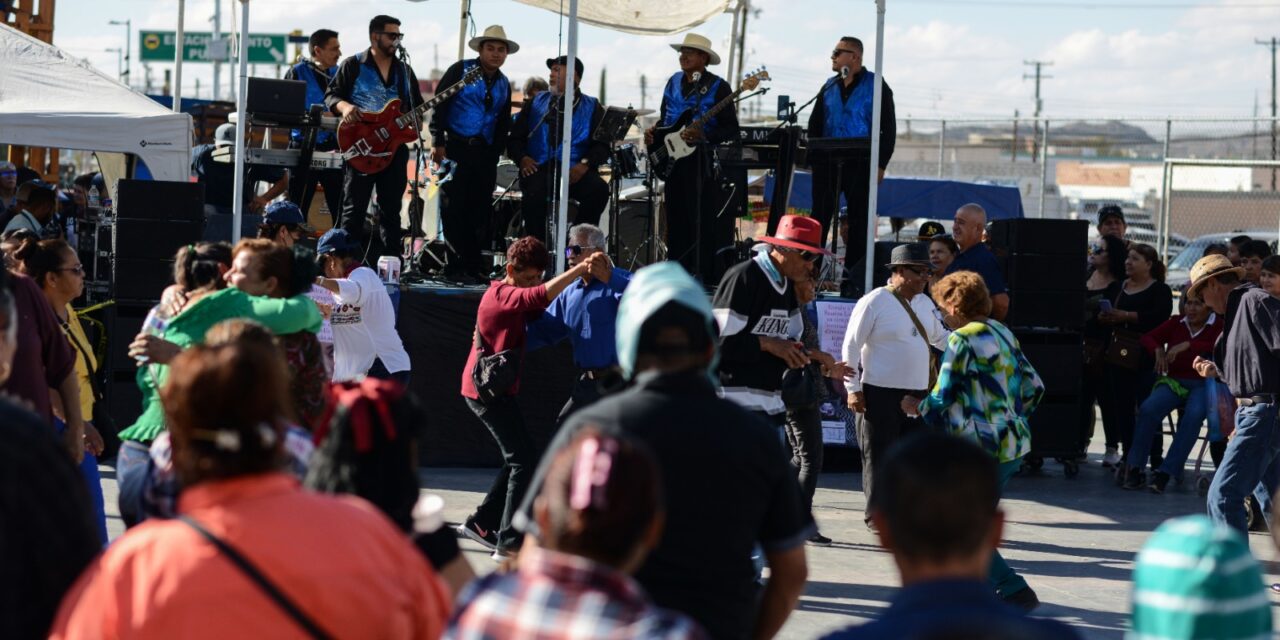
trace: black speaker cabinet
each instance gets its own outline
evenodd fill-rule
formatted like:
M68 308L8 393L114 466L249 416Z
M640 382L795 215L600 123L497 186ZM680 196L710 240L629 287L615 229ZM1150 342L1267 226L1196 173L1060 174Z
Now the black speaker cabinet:
M1067 331L1080 331L1084 324L1084 311L1085 293L1083 289L1076 291L1067 291L1024 288L1009 290L1010 303L1009 312L1005 320L1006 325L1016 328L1051 328Z
M116 257L137 260L173 260L178 250L201 240L203 226L201 222L185 220L156 220L121 218L116 220Z
M1080 394L1082 383L1081 377L1083 369L1083 347L1081 334L1040 333L1016 332L1016 336L1024 354L1036 370L1044 384L1046 396L1063 397L1067 399L1078 398Z
M173 260L141 259L117 257L114 275L114 297L119 300L134 301L158 300L165 288L174 282L173 273Z
M118 182L117 189L116 216L120 218L128 218L146 220L183 220L200 224L204 218L204 185L199 183L124 179Z
M1014 253L998 258L1006 275L1008 287L1011 291L1036 290L1042 289L1084 293L1086 278L1084 268L1085 253L1082 248L1078 253L1079 260L1074 256Z
M1087 249L1088 222L1079 220L1036 219L1021 218L996 221L990 224L989 234L992 247L998 253L1013 254L1017 253L1068 256L1079 256L1079 271L1084 268L1084 256Z

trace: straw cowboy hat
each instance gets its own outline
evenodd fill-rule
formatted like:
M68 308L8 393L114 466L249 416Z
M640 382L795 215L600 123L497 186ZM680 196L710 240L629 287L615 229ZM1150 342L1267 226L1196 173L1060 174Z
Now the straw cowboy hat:
M711 43L709 39L701 35L692 33L688 33L682 43L674 43L669 46L678 51L683 48L688 48L706 52L709 56L709 65L717 65L721 62L720 57L711 47Z
M507 46L508 50L508 54L515 54L519 49L519 45L515 42L507 38L504 28L500 25L491 25L484 30L483 34L469 40L468 47L473 50L479 52L483 42L491 40L503 41Z
M1190 284L1187 290L1187 295L1195 296L1208 280L1216 276L1231 273L1243 276L1244 271L1243 267L1234 267L1228 257L1214 254L1202 257L1193 266L1190 271Z

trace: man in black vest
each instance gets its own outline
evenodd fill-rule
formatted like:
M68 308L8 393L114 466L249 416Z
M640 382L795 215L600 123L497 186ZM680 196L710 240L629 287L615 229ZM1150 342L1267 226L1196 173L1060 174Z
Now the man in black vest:
M733 214L717 215L726 207L725 196L715 179L711 146L736 139L739 128L735 106L730 105L708 121L702 129L689 129L681 134L684 141L698 144L697 151L676 163L665 183L665 216L667 227L667 259L681 262L689 272L704 283L715 281L714 253L731 242ZM705 37L690 33L682 43L670 44L679 54L680 70L669 79L665 87L659 115L661 126L671 126L688 110L695 118L703 115L713 106L733 93L730 84L707 70L707 66L720 64L720 58ZM645 133L645 144L654 143L654 128Z
M479 54L476 58L458 61L446 70L438 84L442 89L453 86L477 65L483 70L482 79L467 86L450 99L435 108L429 125L433 142L433 160L439 164L447 158L456 163L451 180L442 186L440 212L449 248L447 274L450 278L466 283L476 283L488 280L481 267L481 252L484 243L491 239L485 232L491 215L499 157L506 144L511 124L511 88L509 80L500 70L508 56L519 51L519 45L506 37L503 27L494 25L485 29L484 33L470 40L468 46Z
M537 94L516 117L508 144L508 156L520 164L524 232L547 242L548 195L559 189L559 172L562 144L563 109L567 56L546 60L550 73L550 91ZM578 202L577 215L568 221L570 225L584 224L597 225L609 198L609 188L597 172L598 167L609 159L609 144L593 139L593 135L603 116L604 108L597 100L578 91L584 68L581 59L575 59L575 92L572 142L570 146L569 197ZM560 229L562 239L568 229Z
M306 82L306 99L309 110L312 105L323 105L327 89L337 71L337 64L342 54L337 32L329 29L319 29L310 35L308 46L312 58L302 60L288 70L283 79ZM339 169L309 170L307 180L294 179L290 181L289 200L299 204L304 217L309 210L318 184L323 190L325 201L335 226L338 222L343 199L343 171ZM318 130L315 135L315 151L332 152L337 150L336 134L332 131ZM302 147L306 133L299 128L291 131L290 148L294 149Z

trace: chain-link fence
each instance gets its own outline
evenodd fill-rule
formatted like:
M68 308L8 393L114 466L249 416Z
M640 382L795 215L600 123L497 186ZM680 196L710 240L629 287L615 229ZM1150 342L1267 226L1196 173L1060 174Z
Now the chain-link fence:
M1131 238L1160 247L1171 259L1197 237L1210 232L1227 232L1242 224L1208 213L1197 218L1191 214L1173 213L1168 228L1161 225L1164 203L1175 192L1184 202L1177 207L1197 207L1211 199L1239 203L1222 211L1244 208L1254 212L1243 218L1251 227L1259 216L1271 216L1267 228L1280 227L1280 211L1276 206L1277 185L1271 176L1275 169L1260 165L1238 166L1177 164L1172 182L1166 179L1166 159L1273 161L1277 159L1276 135L1279 129L1277 119L1170 119L1020 119L992 120L897 120L897 147L888 171L889 175L986 182L1019 188L1027 217L1095 219L1097 209L1106 204L1119 204L1125 211Z

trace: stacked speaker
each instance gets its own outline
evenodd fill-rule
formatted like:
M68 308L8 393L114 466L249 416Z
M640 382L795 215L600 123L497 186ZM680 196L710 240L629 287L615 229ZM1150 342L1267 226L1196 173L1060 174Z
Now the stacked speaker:
M1014 332L1025 354L1045 383L1046 393L1040 407L1031 415L1032 453L1040 458L1049 457L1070 458L1081 453L1080 412L1079 408L1082 370L1084 313L1088 225L1086 221L1031 219L994 221L989 231L992 248L1003 263L1011 306L1005 322ZM1073 475L1076 468L1073 463L1066 470Z
M128 345L138 333L150 309L156 305L164 289L173 282L174 259L178 249L202 240L204 221L204 186L198 183L139 180L120 180L118 184L112 246L111 288L115 303L107 315L108 349L106 361L108 374L106 390L112 416L119 427L127 427L135 421L141 409L141 395L135 381L136 364L128 355Z

